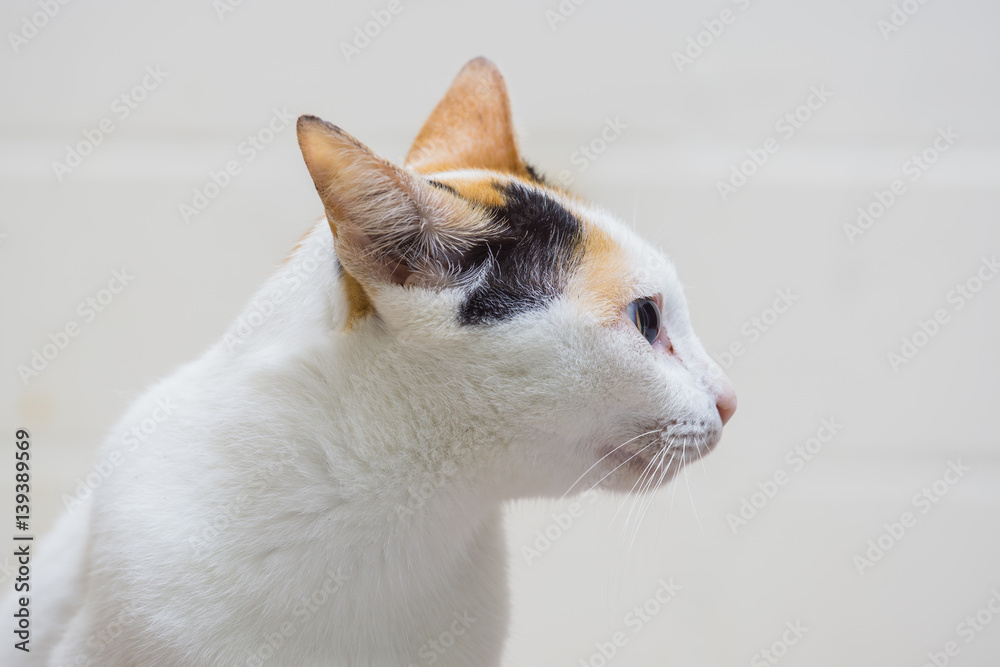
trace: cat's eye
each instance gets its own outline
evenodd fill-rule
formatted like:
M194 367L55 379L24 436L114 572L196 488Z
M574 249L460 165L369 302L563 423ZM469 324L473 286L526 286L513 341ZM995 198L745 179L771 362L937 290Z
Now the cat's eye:
M626 313L628 317L647 341L651 344L656 340L659 334L661 322L660 311L655 301L649 298L641 298L632 302L627 308Z

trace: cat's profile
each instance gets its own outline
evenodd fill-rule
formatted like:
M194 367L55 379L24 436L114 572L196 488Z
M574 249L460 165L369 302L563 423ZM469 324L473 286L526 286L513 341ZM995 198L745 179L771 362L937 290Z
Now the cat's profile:
M146 393L116 425L99 456L117 456L113 473L92 495L61 518L34 565L32 650L15 664L129 666L274 665L315 666L498 665L507 627L508 601L501 504L518 497L554 497L595 486L626 492L667 482L684 464L712 450L735 407L734 391L692 331L682 291L671 262L609 214L545 183L518 153L504 81L493 63L478 58L466 65L419 133L402 168L381 158L339 128L309 115L298 119L298 141L326 213L264 286L221 342ZM171 411L140 446L122 449L122 435L165 404Z

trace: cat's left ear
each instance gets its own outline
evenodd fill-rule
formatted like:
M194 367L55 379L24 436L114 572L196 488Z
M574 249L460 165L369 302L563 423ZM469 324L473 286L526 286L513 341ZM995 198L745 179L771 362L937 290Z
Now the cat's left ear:
M380 282L407 285L438 286L453 278L465 254L485 237L492 222L485 214L443 188L434 187L420 176L398 167L377 155L338 127L313 116L301 116L297 124L298 140L308 169L322 201L334 236L337 255L345 270L365 286Z
M529 172L518 150L506 85L498 67L486 58L479 57L466 64L420 130L405 160L405 165L422 174L458 169L484 169L530 177Z

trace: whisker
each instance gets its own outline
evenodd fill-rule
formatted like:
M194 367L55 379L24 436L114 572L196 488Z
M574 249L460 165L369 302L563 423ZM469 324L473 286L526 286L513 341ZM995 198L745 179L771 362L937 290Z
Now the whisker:
M612 518L613 522L620 513L624 506L625 502L634 497L634 493L636 488L643 479L645 475L655 464L657 456L661 453L657 452L646 465L643 471L638 477L626 496L618 511Z
M625 500L631 500L631 505L629 513L626 518L620 537L624 537L628 527L629 522L643 491L646 486L646 474L652 472L654 468L658 458L665 450L661 449L652 457L636 481ZM625 503L623 502L615 516L619 514ZM641 483L639 492L635 493L636 486ZM653 475L651 473L648 480L652 479Z
M705 535L704 530L699 518L691 490L687 468L685 464L684 471L685 481L689 497L691 501L693 511L700 530L703 536ZM685 461L686 464L686 458Z
M646 501L643 495L648 493L650 486L655 474L651 474L640 490L635 499L628 518L626 521L626 527L633 511L637 508L636 521L629 540L628 547L628 551L631 552L636 538L640 531L643 513L643 507ZM649 499L653 497L651 493L648 494Z
M637 503L646 482L647 476L654 468L658 458L663 450L660 450L653 455L639 476L623 502L615 516L618 517L626 502L630 503L630 507L629 512L623 524L619 537L624 541L632 515L635 510ZM636 486L640 488L636 494Z
M657 452L646 465L627 495L624 498L612 521L620 514L623 509L625 504L630 502L632 504L628 516L623 524L619 537L622 542L622 546L624 546L624 540L628 526L628 521L634 509L636 497L634 493L636 487L644 478L646 474L652 467L655 463L657 457L662 452ZM621 564L621 560L624 556L626 552L621 552L619 556L619 565ZM643 448L643 451L654 443L656 441L652 441Z
M652 441L636 452L628 458L606 474L587 491L589 492L595 488L609 476L640 454L650 447L656 441Z
M666 466L662 467L656 480L655 484L651 483L649 487L648 499L640 506L640 513L638 517L635 531L630 542L629 549L631 550L645 516L649 511L653 505L657 491L674 460L676 453L676 449L671 453L671 457ZM666 448L662 451L665 459Z
M582 479L606 458L613 454L621 448L637 439L658 431L660 429L654 429L638 435L617 446L602 457L589 468L574 482L560 498L559 500L562 501Z
M676 490L678 485L675 482L672 486L671 494L670 505L668 512L668 521L672 514L674 505L674 501L676 496Z

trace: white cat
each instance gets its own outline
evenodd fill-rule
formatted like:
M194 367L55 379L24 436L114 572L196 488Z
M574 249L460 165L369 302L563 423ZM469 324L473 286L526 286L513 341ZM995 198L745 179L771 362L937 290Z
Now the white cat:
M479 58L466 66L420 132L403 168L383 160L335 126L308 115L298 119L298 140L326 212L220 342L137 401L112 432L100 456L115 470L97 490L62 518L34 563L32 651L4 664L68 666L333 665L498 665L509 618L501 503L519 497L557 497L595 485L620 491L666 483L682 465L712 450L736 405L733 389L693 333L681 288L671 263L612 216L546 183L519 157L505 87L496 66ZM151 425L139 440L128 433L144 420Z

